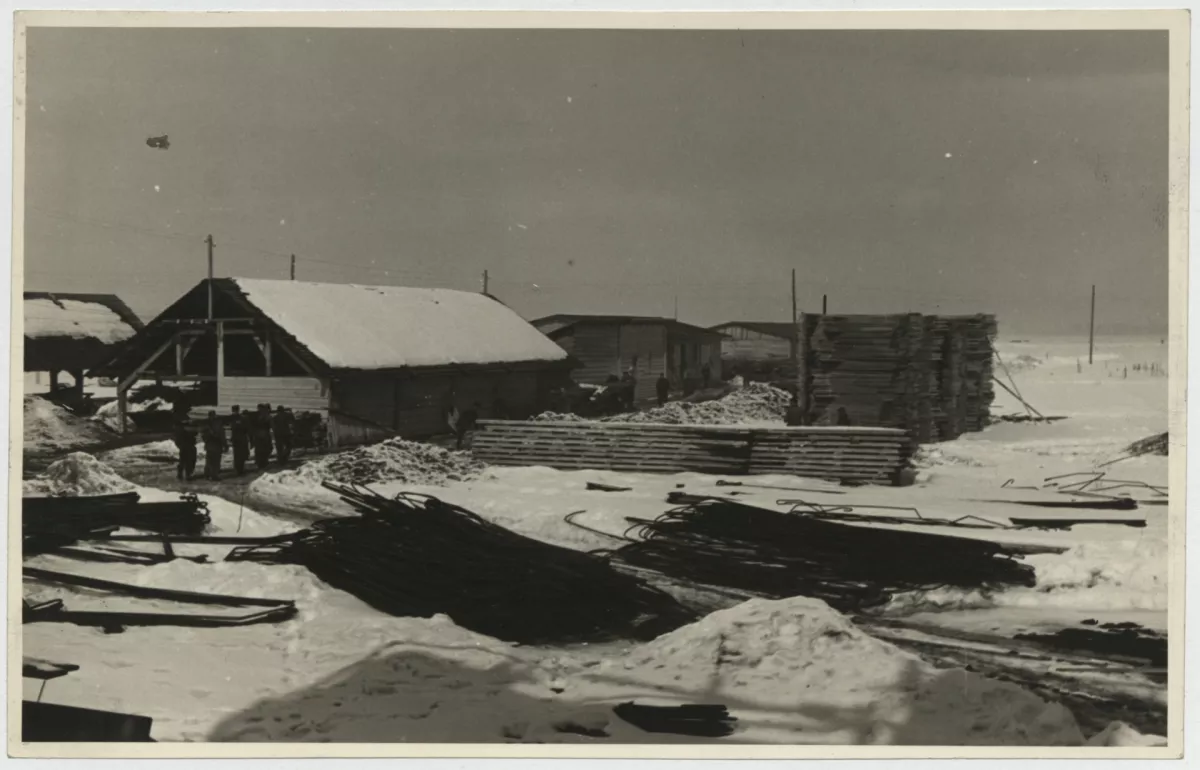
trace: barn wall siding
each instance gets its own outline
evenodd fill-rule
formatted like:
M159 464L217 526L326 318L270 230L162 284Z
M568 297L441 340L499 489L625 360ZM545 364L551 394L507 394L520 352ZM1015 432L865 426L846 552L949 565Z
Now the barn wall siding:
M273 406L283 405L295 411L323 411L329 408L329 388L325 382L317 378L301 377L225 377L218 382L218 407L225 409L239 404L243 409L253 409L258 403L269 403Z

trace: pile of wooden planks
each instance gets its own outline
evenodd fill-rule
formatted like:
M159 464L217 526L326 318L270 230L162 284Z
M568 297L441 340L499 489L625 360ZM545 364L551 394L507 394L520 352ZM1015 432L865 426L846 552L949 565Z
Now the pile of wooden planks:
M807 339L805 365L808 421L812 424L893 427L910 432L918 443L952 439L964 432L980 430L987 424L992 397L992 341L998 329L993 315L951 317L915 314L811 316L805 318L804 331Z
M561 469L599 469L626 472L674 473L691 472L732 475L781 473L835 480L898 483L901 471L907 468L913 446L907 433L894 429L830 426L767 429L735 427L620 423L481 421L472 449L479 459L492 465L543 466Z
M912 447L910 436L902 430L882 428L839 426L815 426L811 427L753 431L749 474L782 474L886 484L899 482L898 474L908 463Z

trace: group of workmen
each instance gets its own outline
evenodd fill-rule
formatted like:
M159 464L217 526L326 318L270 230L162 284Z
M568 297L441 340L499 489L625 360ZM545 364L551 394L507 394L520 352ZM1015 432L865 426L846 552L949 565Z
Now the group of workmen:
M223 455L231 449L235 475L243 475L252 450L256 467L261 470L267 467L273 453L282 464L290 459L294 439L295 419L291 410L279 405L273 412L270 404L259 404L255 412L242 412L240 406L233 406L227 422L222 420L215 411L210 411L199 431L185 415L177 418L173 440L179 452L177 475L178 480L191 480L195 473L198 456L197 439L203 444L205 452L204 479L214 481L219 479Z

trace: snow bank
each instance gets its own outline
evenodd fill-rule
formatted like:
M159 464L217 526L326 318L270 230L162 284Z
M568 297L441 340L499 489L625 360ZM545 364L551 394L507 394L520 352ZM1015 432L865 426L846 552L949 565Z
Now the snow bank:
M120 425L118 403L114 401L103 405L97 410L96 414L92 416L92 420L101 424L113 431L120 431ZM136 403L130 402L127 406L127 412L131 414L141 412L170 411L173 405L159 397L143 403Z
M699 403L675 402L643 411L598 418L599 422L642 423L696 425L735 425L768 422L782 422L792 397L787 391L762 383L752 382L719 399ZM538 421L580 421L584 419L577 416L548 412L533 418Z
M1087 741L1086 745L1094 747L1138 747L1167 746L1167 741L1165 737L1150 735L1144 735L1124 722L1116 721Z
M323 361L335 368L368 369L446 365L566 360L567 353L508 307L486 295L453 290L236 278L234 282L254 304Z
M111 433L100 426L73 415L63 408L37 396L28 395L24 397L23 438L25 451L44 452L65 451L101 441L111 437Z
M110 308L99 303L67 299L55 301L48 299L32 299L24 302L24 335L33 338L56 337L86 338L93 337L106 344L118 342L133 336L137 331Z
M133 490L134 485L121 477L111 468L91 455L83 452L75 452L51 464L44 473L35 478L23 482L23 495L28 496L84 496L101 495Z
M725 702L736 715L743 710L783 710L799 721L794 729L808 742L922 745L1079 745L1084 741L1074 717L1063 706L1046 702L1022 688L962 670L941 670L894 646L867 635L819 600L798 597L779 601L754 600L715 613L632 651L621 659L602 664L601 668L636 670L647 679L673 689L705 694L710 701Z
M167 439L113 449L105 452L101 455L102 459L116 467L129 466L164 465L174 465L178 460L179 454L178 449L172 440ZM205 454L203 442L197 442L196 446L199 466L203 465Z

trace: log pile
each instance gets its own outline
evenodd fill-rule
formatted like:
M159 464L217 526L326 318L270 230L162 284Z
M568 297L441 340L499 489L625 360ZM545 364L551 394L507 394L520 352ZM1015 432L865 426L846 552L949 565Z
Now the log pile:
M997 330L995 318L987 315L950 317L904 314L894 315L815 316L806 319L805 333L808 337L806 368L808 401L807 410L809 424L845 424L899 428L909 432L918 443L952 439L964 432L981 430L988 423L992 392L992 342Z
M762 429L755 428L627 423L482 421L473 442L474 455L490 465L543 466L565 470L598 469L626 472L672 473L690 472L732 475L786 473L825 479L895 483L908 465L912 448L909 436L902 430L845 426L822 426Z

